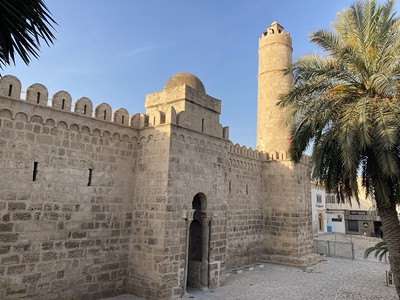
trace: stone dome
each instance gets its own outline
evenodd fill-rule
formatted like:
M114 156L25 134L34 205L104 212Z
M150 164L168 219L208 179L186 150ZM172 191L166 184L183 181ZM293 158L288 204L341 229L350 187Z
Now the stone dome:
M190 73L182 72L183 73L178 73L171 77L166 83L164 89L173 89L177 87L179 87L185 84L193 88L194 89L203 93L206 93L205 90L204 86L200 80L200 79Z

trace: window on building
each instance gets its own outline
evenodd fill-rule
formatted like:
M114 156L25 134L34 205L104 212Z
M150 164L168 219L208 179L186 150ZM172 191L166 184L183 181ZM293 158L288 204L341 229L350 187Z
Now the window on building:
M317 195L316 196L317 203L322 203L322 195L319 194Z
M347 228L349 232L358 232L359 230L359 225L357 220L348 220L347 223L347 227L349 228Z
M332 194L328 194L326 197L326 203L336 203L336 195Z

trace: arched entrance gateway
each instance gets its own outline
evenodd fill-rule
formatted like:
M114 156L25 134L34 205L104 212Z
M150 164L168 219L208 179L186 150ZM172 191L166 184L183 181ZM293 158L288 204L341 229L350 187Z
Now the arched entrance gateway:
M320 213L318 217L319 226L318 230L321 232L322 232L324 231L323 226L323 217L321 213Z
M189 228L188 250L187 261L187 286L197 288L208 287L208 267L209 263L208 259L209 247L209 219L206 210L207 202L206 197L203 193L199 193L194 196L192 203L193 218L191 221Z

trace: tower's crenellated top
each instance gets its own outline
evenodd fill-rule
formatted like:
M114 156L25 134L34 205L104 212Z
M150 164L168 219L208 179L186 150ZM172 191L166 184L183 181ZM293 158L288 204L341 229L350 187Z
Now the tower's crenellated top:
M283 32L284 31L284 27L280 25L280 24L275 21L263 32L262 36L270 35L275 34L279 34Z
M283 29L285 28L278 23L279 22L274 21L262 34L260 37L259 42L259 47L261 48L269 44L277 43L281 43L285 44L291 48L292 48L292 42L290 34Z

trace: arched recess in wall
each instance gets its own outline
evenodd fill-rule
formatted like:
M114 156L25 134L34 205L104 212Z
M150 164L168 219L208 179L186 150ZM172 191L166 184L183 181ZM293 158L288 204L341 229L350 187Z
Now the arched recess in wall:
M17 120L27 122L28 118L26 114L22 112L18 112L15 116L15 120Z
M1 111L0 109L0 118L3 118L12 119L12 114L10 110L6 109L2 109Z

